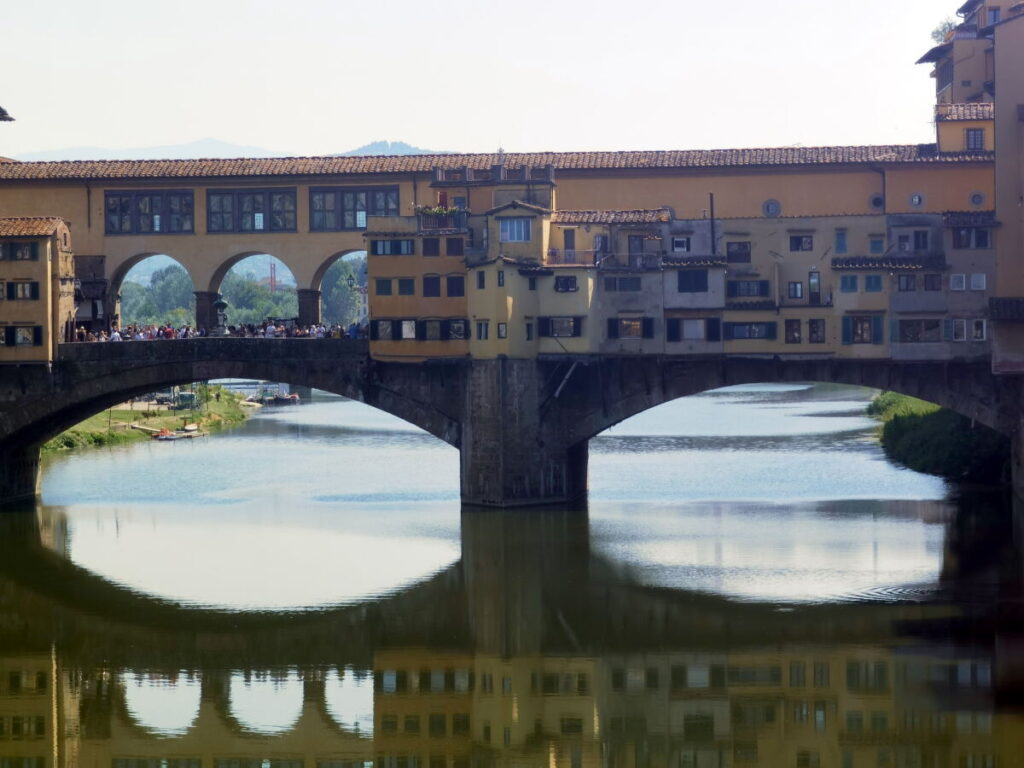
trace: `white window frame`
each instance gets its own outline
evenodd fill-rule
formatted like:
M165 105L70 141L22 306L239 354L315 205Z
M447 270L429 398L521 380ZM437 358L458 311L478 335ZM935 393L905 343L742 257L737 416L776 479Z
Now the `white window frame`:
M489 339L489 320L478 320L476 323L476 332L477 340L483 341Z
M987 341L987 323L985 319L971 319L971 342L982 342ZM979 337L977 333L979 327L981 332Z
M531 225L532 219L529 217L510 217L499 219L499 242L527 242L531 241Z
M497 336L499 339L503 339L507 338L507 323L499 322L497 325Z
M416 340L416 320L401 320L401 340Z
M961 292L966 290L966 275L962 273L950 274L950 291Z
M955 318L952 320L953 326L952 341L957 342L963 342L967 341L967 321L963 318Z
M987 278L986 273L972 273L970 276L970 291L985 291L987 288Z
M680 322L680 339L686 341L705 340L706 336L706 323L705 319L682 318Z
M691 238L687 236L678 236L680 237L672 236L672 248L673 252L690 252L691 248Z

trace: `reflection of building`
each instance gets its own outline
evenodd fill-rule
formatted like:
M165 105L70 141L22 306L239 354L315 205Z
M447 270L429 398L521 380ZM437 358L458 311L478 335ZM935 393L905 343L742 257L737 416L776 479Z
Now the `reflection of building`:
M57 343L73 340L76 307L74 266L68 226L63 220L55 218L0 218L0 326L3 330L3 340L0 346L0 362L50 362L55 358Z

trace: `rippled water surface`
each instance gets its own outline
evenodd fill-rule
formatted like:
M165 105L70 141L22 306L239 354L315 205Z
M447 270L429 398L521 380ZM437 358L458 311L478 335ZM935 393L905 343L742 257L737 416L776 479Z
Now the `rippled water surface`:
M42 503L32 512L0 517L0 768L102 765L118 768L457 768L498 761L553 766L924 766L1011 765L1024 750L1024 724L1006 702L1019 690L1018 562L1008 513L1000 496L952 491L943 482L890 464L877 445L866 389L829 385L760 385L729 388L669 403L621 424L591 442L589 510L501 512L459 509L457 451L403 422L354 402L323 396L298 407L266 409L237 429L203 440L142 444L54 457L45 467Z

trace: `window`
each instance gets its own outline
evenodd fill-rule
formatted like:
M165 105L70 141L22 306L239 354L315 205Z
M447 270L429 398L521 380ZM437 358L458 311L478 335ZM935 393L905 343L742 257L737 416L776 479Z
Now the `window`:
M40 295L39 292L39 283L34 281L30 282L16 282L10 281L6 283L6 298L9 300L38 300Z
M868 316L843 316L842 321L842 341L843 345L856 344L883 344L883 317L879 315L870 315Z
M683 293L704 293L708 292L708 270L704 269L687 269L678 271L678 292Z
M791 252L809 251L813 251L813 236L807 235L791 235L789 239L790 244L789 248Z
M858 277L855 275L842 275L840 279L840 291L844 293L856 293L858 289Z
M751 263L751 244L748 240L742 242L727 242L726 249L727 263Z
M803 299L803 283L799 281L788 283L788 297L792 299Z
M296 231L296 193L294 188L267 190L226 190L208 191L207 196L207 232L212 233L237 232Z
M42 326L9 326L4 327L4 342L5 346L42 346L43 342L43 330ZM17 684L20 691L20 673L13 673L10 681L9 692L15 692L13 687L15 683L13 675L18 674L18 680Z
M606 277L604 281L604 286L606 291L615 292L639 292L642 287L640 276L633 276L631 277Z
M453 340L463 340L467 338L467 331L468 325L466 320L450 320L448 323L448 333L447 338Z
M310 231L335 231L367 228L367 215L380 216L399 216L399 188L387 187L383 188L313 188L310 192Z
M905 234L897 236L897 247L900 252L911 252L911 240L910 235Z
M503 270L497 270L497 285L502 288L505 284L505 274Z
M379 296L388 296L392 295L392 280L383 278L375 278L375 293Z
M192 190L156 192L106 192L105 197L105 234L165 233L176 234L194 232L194 198Z
M578 337L582 336L582 327L583 317L561 316L563 317L544 317L538 318L538 337Z
M929 247L929 243L930 239L928 230L915 230L913 233L913 246L915 251L927 251Z
M578 289L576 276L572 275L555 276L554 289L557 292L576 292Z
M38 261L39 242L33 242L31 243L14 243L0 244L0 260L21 261Z
M671 243L672 243L672 252L690 252L691 248L691 237L672 237Z
M965 149L968 151L983 151L985 148L985 130L978 128L969 128L965 130Z
M971 322L971 341L986 341L986 320L982 319L973 319Z
M630 317L628 318L609 318L607 332L609 339L624 338L654 338L654 319L647 317Z
M883 237L877 236L871 236L869 239L869 250L871 254L883 254L885 249L885 241Z
M923 275L923 287L925 291L942 291L942 283L943 283L941 274L932 273Z
M476 274L476 288L480 290L484 289L486 285L486 273L479 269Z
M402 320L401 322L400 329L401 339L406 340L415 340L417 337L417 329L415 320Z
M883 288L882 276L869 274L864 276L864 288L865 292L881 292Z
M952 320L952 340L958 342L962 342L967 340L967 321L961 318Z
M446 277L446 291L448 297L463 297L465 294L464 282L465 282L463 275L450 275Z
M924 203L924 198L923 194L915 193L910 196L910 204L914 207L921 207Z
M989 228L979 227L958 227L953 230L953 247L959 249L987 249L991 247L991 234Z
M986 290L986 273L974 273L970 275L970 291L982 291Z
M528 277L528 290L535 291L537 287L537 277Z
M762 212L765 217L777 217L781 215L782 211L782 204L777 200L773 199L769 199L762 204Z
M766 297L770 296L770 285L768 280L738 280L727 282L727 297Z
M432 341L441 340L445 337L442 331L442 321L438 320L427 320L423 322L424 331L422 337L425 340Z
M754 323L724 323L724 339L729 340L758 339L775 339L777 335L777 324L774 322L756 322Z
M801 343L801 321L798 319L787 319L784 326L785 340L785 344L797 344Z
M848 250L847 237L847 230L843 229L837 229L835 232L835 248L834 246L835 253L839 255L846 254Z
M533 322L527 321L525 323L525 335L526 341L533 341Z
M950 291L962 291L966 290L966 274L950 274Z
M500 242L527 242L531 240L531 219L527 217L499 218L499 238Z
M938 342L942 340L942 325L940 319L907 319L898 321L897 330L898 334L897 339L900 343L927 343Z
M464 255L464 238L460 237L450 237L446 239L446 254L450 257Z
M497 324L497 336L499 339L503 339L507 338L507 323L501 322Z
M433 737L440 737L446 735L446 716L442 713L428 715L428 727L429 735Z
M898 291L903 292L916 292L916 275L908 274L901 274L897 276L897 283Z
M437 275L425 275L423 278L423 297L440 297L441 293L441 278Z
M411 296L415 294L415 278L398 278L398 295Z
M812 344L820 344L826 342L825 333L825 319L810 319L808 322L808 342Z
M370 240L370 255L412 255L416 252L413 239L396 239L394 240Z
M1000 21L1001 17L1001 9L997 7L992 8L987 8L987 24L990 25L996 24Z
M820 688L826 688L830 686L830 666L828 662L815 662L813 671L814 681L814 686Z
M429 257L440 256L440 238L424 238L422 242L422 256Z
M483 320L485 321L477 321L476 326L476 334L478 340L487 340L489 337L489 321Z

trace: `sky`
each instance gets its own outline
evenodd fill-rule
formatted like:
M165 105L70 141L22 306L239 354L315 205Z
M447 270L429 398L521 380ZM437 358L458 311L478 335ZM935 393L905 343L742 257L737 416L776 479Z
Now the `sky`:
M516 2L397 0L179 0L163 3L134 0L50 0L44 5L8 0L3 10L4 42L0 49L0 103L17 121L0 124L0 155L87 145L120 148L166 145L211 138L300 155L339 153L379 139L400 140L428 149L470 152L679 149L805 145L914 143L934 141L931 119L934 95L929 66L913 63L931 46L930 31L960 5L959 0L704 0L643 0L520 0Z

